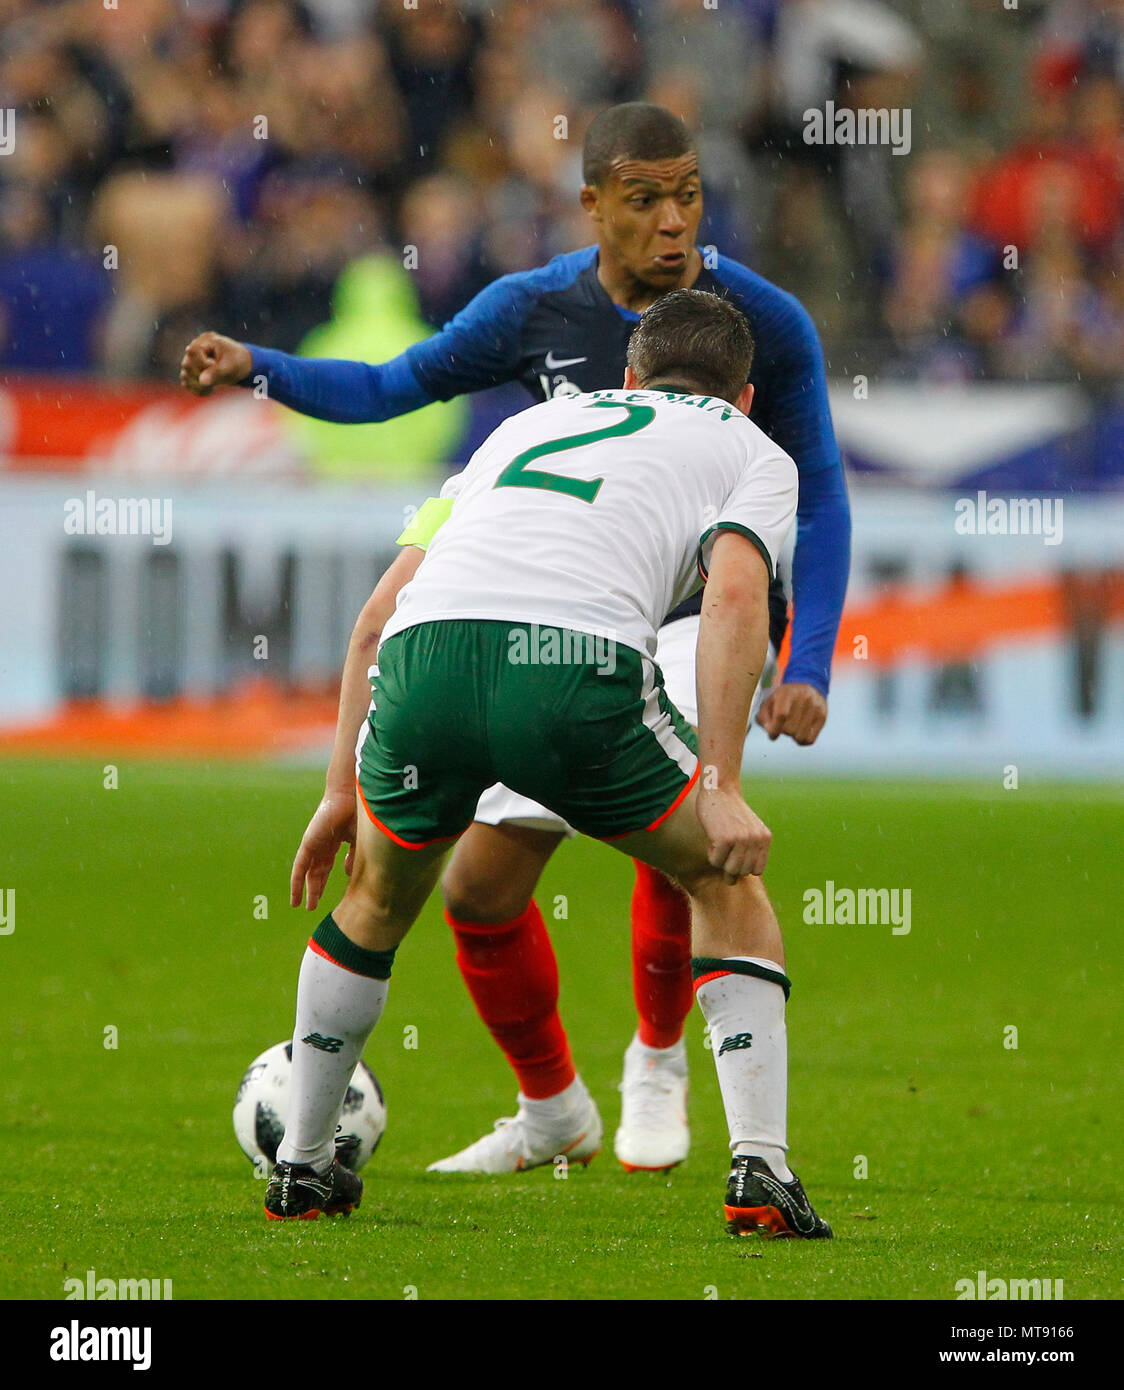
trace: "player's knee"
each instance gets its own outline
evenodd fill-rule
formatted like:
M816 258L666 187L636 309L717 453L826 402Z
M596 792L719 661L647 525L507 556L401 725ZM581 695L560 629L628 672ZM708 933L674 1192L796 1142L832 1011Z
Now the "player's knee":
M736 900L739 912L749 912L755 917L762 915L775 916L761 876L748 875L738 880L736 884L728 884L722 871L707 864L699 867L690 873L680 874L676 880L689 897L709 905L731 907Z
M413 916L407 902L398 900L376 876L362 874L351 877L344 895L344 902L360 919L368 930L381 934L403 935L411 924Z
M761 878L750 874L733 884L727 883L721 873L717 872L693 883L689 890L693 905L706 925L705 934L712 944L694 953L703 954L764 956L784 966L783 937L777 917Z
M459 922L489 924L504 923L520 915L528 905L530 896L522 883L501 875L482 872L471 865L466 867L451 861L441 880L442 899L448 916Z
M724 881L721 871L712 867L707 862L693 864L690 868L683 867L678 870L672 882L676 884L692 899L706 898L719 889Z

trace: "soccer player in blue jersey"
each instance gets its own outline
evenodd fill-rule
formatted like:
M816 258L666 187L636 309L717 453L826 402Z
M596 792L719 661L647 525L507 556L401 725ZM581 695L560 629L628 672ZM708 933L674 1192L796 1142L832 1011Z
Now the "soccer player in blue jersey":
M772 739L785 734L804 746L814 742L825 722L831 661L848 576L850 521L843 471L830 420L822 355L813 323L796 299L739 263L696 247L702 197L695 144L682 122L660 107L633 102L603 111L591 124L584 146L582 202L597 232L597 243L531 271L504 276L482 292L441 331L384 364L300 359L206 332L187 347L180 377L187 389L205 395L216 386L266 381L269 397L303 413L341 422L377 421L462 393L519 379L535 400L618 386L625 368L627 342L642 312L669 290L690 287L726 296L746 314L756 341L751 418L795 460L799 471L797 534L792 571L793 623L791 653L781 683L763 692L754 717ZM601 1124L595 1104L575 1070L558 1012L558 968L533 891L550 854L571 830L553 812L498 786L482 797L475 822L456 847L442 881L446 915L456 937L458 963L481 1015L516 1072L520 1087L518 1115L466 1149L432 1166L443 1171L514 1171L549 1162L560 1153L591 1157L600 1142ZM640 1025L626 1055L616 1154L627 1169L663 1169L682 1161L688 1151L686 1055L681 1032L693 998L688 902L676 885L638 861L632 908L634 986ZM392 595L420 562L442 506L430 502L402 537L403 551L359 617L345 669L337 738L324 799L308 829L293 869L293 900L314 907L340 844L355 837L354 744L370 696L365 677ZM667 616L657 654L670 699L695 723L694 660L700 597ZM755 1148L781 1181L788 1181L784 1112L787 1078L784 1037L770 1026L771 1103ZM773 653L786 630L786 598L777 585L770 596ZM755 911L774 918L765 890L756 879Z

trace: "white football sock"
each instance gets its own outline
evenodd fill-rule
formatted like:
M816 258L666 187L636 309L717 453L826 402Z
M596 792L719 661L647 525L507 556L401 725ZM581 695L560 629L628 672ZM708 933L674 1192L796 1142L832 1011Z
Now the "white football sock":
M388 993L388 982L352 972L310 948L305 953L299 975L295 1031L293 1037L291 1091L288 1121L277 1155L279 1161L311 1165L322 1173L334 1160L334 1139L347 1087L369 1035L380 1016Z
M774 980L731 972L703 982L696 991L698 1002L706 1020L730 1133L730 1146L733 1153L760 1156L783 1183L793 1180L786 1163L787 1055L784 990ZM757 965L783 976L781 966L764 958L736 957L732 959Z

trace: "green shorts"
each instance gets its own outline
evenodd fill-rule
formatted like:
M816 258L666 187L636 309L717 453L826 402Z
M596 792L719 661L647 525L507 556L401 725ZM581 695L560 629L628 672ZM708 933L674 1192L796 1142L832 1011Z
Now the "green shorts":
M358 786L369 818L396 842L412 849L459 836L473 820L480 793L497 782L546 805L581 832L603 840L654 827L679 804L698 774L695 733L667 698L658 666L634 649L563 628L473 619L415 624L384 641L372 680L373 707L357 759Z

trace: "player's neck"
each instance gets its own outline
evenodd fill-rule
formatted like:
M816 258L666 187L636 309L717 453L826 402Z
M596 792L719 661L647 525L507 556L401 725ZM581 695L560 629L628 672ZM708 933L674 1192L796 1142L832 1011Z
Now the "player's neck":
M597 277L614 304L635 313L641 313L664 294L676 289L690 288L697 279L702 267L702 258L696 247L691 248L684 271L678 282L663 289L657 289L638 279L601 246L599 251Z

